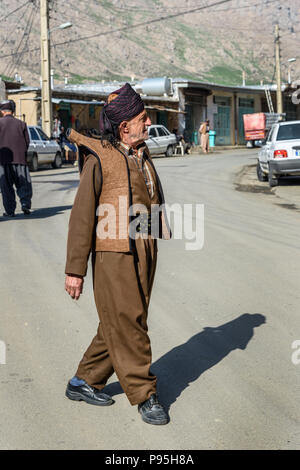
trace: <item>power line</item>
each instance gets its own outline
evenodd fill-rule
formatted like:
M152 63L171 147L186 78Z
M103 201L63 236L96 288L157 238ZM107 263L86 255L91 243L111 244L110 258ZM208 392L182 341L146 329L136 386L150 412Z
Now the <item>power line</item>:
M33 23L35 18L35 14L37 10L37 8L32 2L28 2L28 7L26 11L24 17L30 8L29 3L31 3L32 7L31 11L30 11L22 37L17 47L16 52L16 58L6 67L5 72L9 77L13 72L14 68L19 67L20 63L21 63L23 51L25 50L28 44L29 38L32 28ZM24 38L25 40L24 44L23 45ZM20 51L18 50L22 47Z
M216 12L220 12L244 9L245 8L252 8L257 6L266 7L271 3L277 2L281 0L269 0L268 3L263 4L260 2L250 5L246 5L239 7L235 7L224 9L217 9ZM99 22L92 20L90 16L84 11L77 8L72 7L72 9L82 14L86 15L89 19L80 18L80 22L85 22L93 24L99 26ZM124 7L120 7L114 6L114 9L118 9L121 11L131 11L139 13L140 12L147 12L154 13L155 10L132 8L132 9ZM187 7L163 8L159 9L164 11L169 9L175 10L179 10ZM81 23L79 24L73 21L72 20L73 25L77 26L82 27ZM243 29L234 28L230 28L230 30L243 31ZM56 16L49 16L58 21L60 17ZM56 14L60 15L57 11ZM203 2L202 5L203 7Z
M4 50L5 45L7 44L9 40L13 37L13 33L15 29L15 25L13 24L11 29L8 33L8 31L5 32L5 36L4 41L1 46L0 50Z
M14 68L15 64L15 58L14 57L18 55L19 51L19 49L21 46L23 39L24 39L27 26L27 21L25 24L25 28L23 31L23 33L21 39L18 44L17 49L16 47L15 53L12 54L12 61L7 64L4 70L4 74L6 74L9 76L11 75L9 75ZM30 2L27 2L27 7L25 12L23 18L25 18L27 13L30 9Z
M146 21L132 25L119 28L112 30L91 35L72 39L58 43L52 44L55 46L59 46L76 42L97 37L104 36L118 32L123 32L123 31L135 29L141 26L145 26L151 24L163 21L174 18L180 16L196 12L216 6L227 3L231 2L233 0L220 0L216 2L205 6L199 7L170 15ZM12 56L17 53L13 53L1 56L0 55L0 59ZM33 52L39 48L35 48L30 50L24 51L23 53Z
M29 19L28 26L28 30L26 35L26 39L22 50L21 50L19 55L17 58L16 63L16 67L20 67L19 66L22 62L23 56L22 58L23 50L27 47L32 29L34 21L36 18L37 8L34 6L31 13L31 18Z
M300 34L300 31L296 31L294 30L293 32L291 31L284 33L281 34L281 37L284 37L298 34L299 32ZM297 38L293 38L291 39L295 39Z
M134 11L148 11L153 13L153 11L164 11L177 9L186 9L186 5L185 7L180 7L176 6L174 9L174 7L170 7L160 6L155 5L155 7L151 9L147 8L141 8L140 5L129 5L128 2L126 7L120 6L113 6L114 10L115 9ZM197 2L190 7L194 7L203 6L203 1L201 2Z
M61 66L61 62L58 56L58 53L55 45L51 44L51 42L50 40L51 48L54 52L55 57L57 65L60 70L60 72L64 75L65 73L65 69L64 71L62 64Z
M76 23L72 20L72 25L78 26L78 27L82 28L82 22L90 23L99 27L99 22L91 20L90 18L91 17L87 15L89 19L87 19L80 17L80 24ZM61 13L56 12L56 13L55 17L52 12L50 16L49 14L49 18L54 20L55 21L61 21ZM72 8L72 10L81 12L81 10L78 10L74 8Z
M158 18L133 25L127 26L113 30L101 33L97 33L93 35L76 38L54 44L55 46L59 46L72 43L78 41L96 37L109 34L112 34L116 32L120 32L132 29L152 23L163 21L169 19L209 8L232 1L233 0L224 0L210 5L201 6L193 9L187 10L183 12L176 12L172 15L167 16ZM236 9L247 8L257 6L262 4L260 3L249 5L245 5L239 8L235 7L226 9L220 9L215 11L228 11L232 9ZM267 6L271 3L277 2L280 0L269 0L267 4L263 4L262 6ZM33 52L39 49L39 48L28 50L24 50L22 53ZM15 53L11 53L0 57L1 58L9 57L15 55ZM75 9L78 11L88 16L87 14L80 9ZM95 23L90 21L88 22Z
M138 27L147 25L173 18L184 15L216 6L233 1L231 0L222 0L212 4L199 7L181 12L177 12L171 15L163 17L157 18L132 25L101 33L97 33L89 36L85 36L54 44L58 46L75 42L96 37L103 36L117 32L125 31L130 29L134 29ZM269 0L268 4L269 3L277 2L280 0ZM220 9L215 11L221 11Z
M12 11L10 12L6 15L0 18L0 21L7 19L9 16L18 11L22 9L22 8L30 3L33 3L34 0L27 0L26 2Z
M262 3L260 2L249 5L245 5L240 7L235 7L224 9L220 9L216 10L216 12L236 10L239 10L243 8L252 8L258 6L264 7L268 7L270 3L277 2L281 0L270 0L266 3ZM99 22L93 21L87 13L80 9L76 8L71 8L77 11L84 14L89 17L89 19L80 18L81 24L75 23L73 20L72 22L74 26L78 26L85 31L86 27L82 28L82 22L90 23L99 26ZM230 31L238 31L246 34L250 32L244 28L238 28L230 27ZM227 26L218 26L218 30L225 29L229 30ZM128 8L124 7L113 7L120 9L128 11ZM58 21L61 17L56 16L52 16L52 18ZM251 31L254 35L257 32L253 30ZM176 7L178 9L185 8L187 7ZM56 15L62 15L56 11ZM143 10L146 11L151 11L153 14L153 10ZM142 11L137 9L131 11ZM66 41L71 43L72 40Z
M67 41L63 41L58 43L53 43L53 45L56 57L57 57L57 52L56 47L63 45L70 44L75 42L92 38L106 35L124 31L134 29L148 24L162 21L194 12L202 10L223 4L228 3L233 0L224 0L208 5L203 5L199 7L187 10L183 12L175 12L174 14L139 23L133 25L127 26L104 32L98 33L92 35L71 39ZM239 8L247 8L256 6L260 5L265 7L272 3L279 1L277 0L271 0L266 4L257 3L250 5L245 5ZM22 54L33 52L40 50L40 47L32 49L27 49L23 48ZM11 57L20 54L18 51L14 53L5 55L0 57L1 58ZM216 10L214 11L225 11L233 9L240 9L233 6L232 8ZM88 16L87 14L79 9L76 10ZM26 40L26 45L28 42Z
M141 8L140 8L136 5L137 6L132 5L134 6L124 7L114 6L114 9L117 9L123 11L144 12L149 12L153 13L156 9L156 11L161 12L159 11L174 10L179 10L187 8L185 7L162 7L158 8L157 6L155 10L151 9ZM223 11L227 11L238 10L246 8L252 8L256 6L266 7L271 3L278 2L281 0L270 0L266 3L264 3L260 2L255 4L246 5L238 7L234 7L223 9L217 9L216 12Z

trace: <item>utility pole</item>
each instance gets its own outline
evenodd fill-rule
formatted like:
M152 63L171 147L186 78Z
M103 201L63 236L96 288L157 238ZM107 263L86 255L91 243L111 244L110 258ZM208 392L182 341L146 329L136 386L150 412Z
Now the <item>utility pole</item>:
M242 86L244 86L245 88L246 84L246 74L244 70L242 73L242 83L243 81Z
M45 133L50 137L52 133L52 109L51 90L50 67L50 56L49 33L49 11L48 0L40 0L40 11L41 33L41 76L42 80L41 93L42 127Z
M276 74L277 94L276 92L277 98L277 113L283 113L282 97L281 84L281 77L280 56L280 43L279 30L279 26L277 23L275 26L275 62Z

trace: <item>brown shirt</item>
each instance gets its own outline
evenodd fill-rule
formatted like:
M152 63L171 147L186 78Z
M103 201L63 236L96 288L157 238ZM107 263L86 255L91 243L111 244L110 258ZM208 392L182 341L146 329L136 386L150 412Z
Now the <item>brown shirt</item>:
M134 160L138 168L142 174L144 178L147 188L150 197L153 197L154 193L154 184L150 169L144 154L146 148L145 144L140 145L137 149L133 149L121 142L120 143L120 149L130 158Z
M95 220L98 201L101 186L101 182L99 166L97 160L90 154L86 159L80 178L80 182L71 213L69 223L69 230L67 248L67 257L65 271L66 274L74 274L82 276L86 276L88 259L93 243L93 238L95 235Z

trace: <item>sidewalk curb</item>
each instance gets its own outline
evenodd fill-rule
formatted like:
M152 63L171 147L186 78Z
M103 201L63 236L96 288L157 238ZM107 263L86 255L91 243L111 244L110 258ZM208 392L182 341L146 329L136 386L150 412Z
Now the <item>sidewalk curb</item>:
M258 181L256 175L256 164L250 164L242 166L235 174L233 181L236 191L242 192L255 193L259 193L273 196L281 201L274 204L282 207L286 209L293 210L300 212L300 203L296 201L291 197L286 195L281 195L277 193L280 191L281 186L270 188L267 182L266 183Z
M219 151L224 151L229 150L227 151L234 150L247 150L247 151L252 150L243 145L241 146L220 146L210 147L209 152L210 153L219 153ZM194 153L205 155L206 155L202 150L201 146L200 145L196 145L191 148L191 154Z

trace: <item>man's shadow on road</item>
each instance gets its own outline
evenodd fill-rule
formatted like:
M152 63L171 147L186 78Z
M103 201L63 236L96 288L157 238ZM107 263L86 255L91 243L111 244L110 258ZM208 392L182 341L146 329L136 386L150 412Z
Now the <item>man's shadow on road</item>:
M57 206L42 208L34 209L33 208L31 213L28 217L22 213L16 213L16 214L14 218L2 217L0 215L0 222L11 221L16 222L22 220L27 220L29 221L33 219L42 219L49 218L55 216L59 214L62 214L71 209L72 209L72 205L67 205L63 206Z
M266 319L264 315L258 313L252 314L246 313L233 320L218 327L206 327L199 333L190 338L188 341L172 349L155 362L151 367L151 372L157 376L158 380L157 390L161 402L167 411L190 383L195 381L207 370L211 368L222 360L232 351L236 349L245 350L250 340L254 334L254 328L266 323ZM124 392L123 391L118 381L105 386L105 391L111 395L117 395Z

